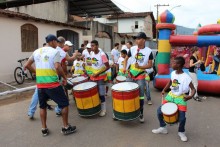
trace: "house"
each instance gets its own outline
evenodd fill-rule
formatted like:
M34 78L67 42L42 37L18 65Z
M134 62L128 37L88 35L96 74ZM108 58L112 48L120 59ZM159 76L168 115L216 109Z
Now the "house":
M33 4L27 0L22 1L12 2L5 2L5 5L0 3L0 8L7 8L13 11L28 14L36 17L40 16L42 18L61 22L74 24L91 28L91 30L87 30L83 31L82 42L79 42L79 44L86 43L91 41L95 39L99 41L99 45L104 51L108 52L112 49L114 41L114 33L113 29L114 29L111 25L99 23L99 22L92 21L94 17L99 17L103 15L118 14L124 13L110 0L77 0L71 1L67 0L36 0L37 4ZM92 19L86 19L90 17ZM7 5L9 7L6 7L6 3ZM39 2L41 1L44 3Z
M156 27L156 22L153 15L153 12L149 12L135 13L125 12L127 13L116 15L112 15L99 18L97 18L93 19L102 23L107 24L114 26L114 28L115 36L114 34L115 42L120 42L121 40L130 41L134 41L133 38L133 37L137 35L138 32L145 32L148 37L148 41L146 42L152 41L153 37L154 39L156 35L156 30L155 25Z
M78 49L79 45L79 42L83 42L82 41L83 30L87 30L88 28L67 23L53 21L46 19L38 18L31 16L27 14L19 13L0 9L0 23L1 41L0 68L1 69L0 76L0 81L7 82L14 81L14 69L20 64L16 61L23 58L31 57L30 56L34 50L42 46L45 41L45 37L49 34L53 34L58 36L62 36L69 40L73 42Z

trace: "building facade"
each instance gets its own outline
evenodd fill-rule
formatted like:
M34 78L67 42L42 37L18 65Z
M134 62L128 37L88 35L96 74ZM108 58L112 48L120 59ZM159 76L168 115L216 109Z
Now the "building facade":
M35 49L42 47L42 44L45 43L45 38L48 34L52 34L57 35L61 34L76 45L77 49L79 47L79 43L76 42L82 42L82 38L83 30L86 28L58 22L42 19L36 18L29 15L14 12L5 10L0 10L0 31L2 35L0 52L1 50L0 59L0 70L1 68L0 77L0 81L6 82L10 82L14 81L14 70L19 64L17 60L30 57L30 56Z

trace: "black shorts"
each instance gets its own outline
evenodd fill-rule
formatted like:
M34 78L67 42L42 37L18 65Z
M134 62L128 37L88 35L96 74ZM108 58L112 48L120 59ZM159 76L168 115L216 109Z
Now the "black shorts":
M58 107L62 109L63 108L69 105L69 101L66 95L65 96L64 88L63 90L62 86L57 86L59 87L51 88L38 88L39 104L41 109L45 109L47 106L47 100L50 99L54 101L54 102L58 104Z

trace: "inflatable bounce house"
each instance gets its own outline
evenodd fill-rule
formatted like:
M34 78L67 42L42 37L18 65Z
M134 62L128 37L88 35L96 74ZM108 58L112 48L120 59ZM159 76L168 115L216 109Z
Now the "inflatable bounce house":
M175 46L196 46L200 48L200 53L199 58L205 61L206 70L209 70L208 68L212 68L210 70L213 70L215 62L212 62L214 53L215 55L216 46L220 46L220 23L199 27L197 31L192 34L194 35L174 35L174 31L176 27L173 23L175 18L173 14L167 10L161 14L158 18L159 22L156 27L159 31L158 46L158 53L156 59L156 63L157 74L154 80L154 87L158 89L163 89L169 80L172 69L170 68L171 48ZM199 92L204 92L216 94L220 94L220 66L216 74L208 74L199 70L197 74L199 82L198 89ZM188 72L188 69L184 69L185 72Z

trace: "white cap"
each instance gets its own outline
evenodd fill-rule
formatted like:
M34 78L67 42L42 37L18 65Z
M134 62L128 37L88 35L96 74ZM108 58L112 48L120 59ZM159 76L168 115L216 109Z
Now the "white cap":
M65 44L63 45L73 46L73 44L69 41L65 41Z
M86 47L87 48L91 48L91 43L88 43Z

